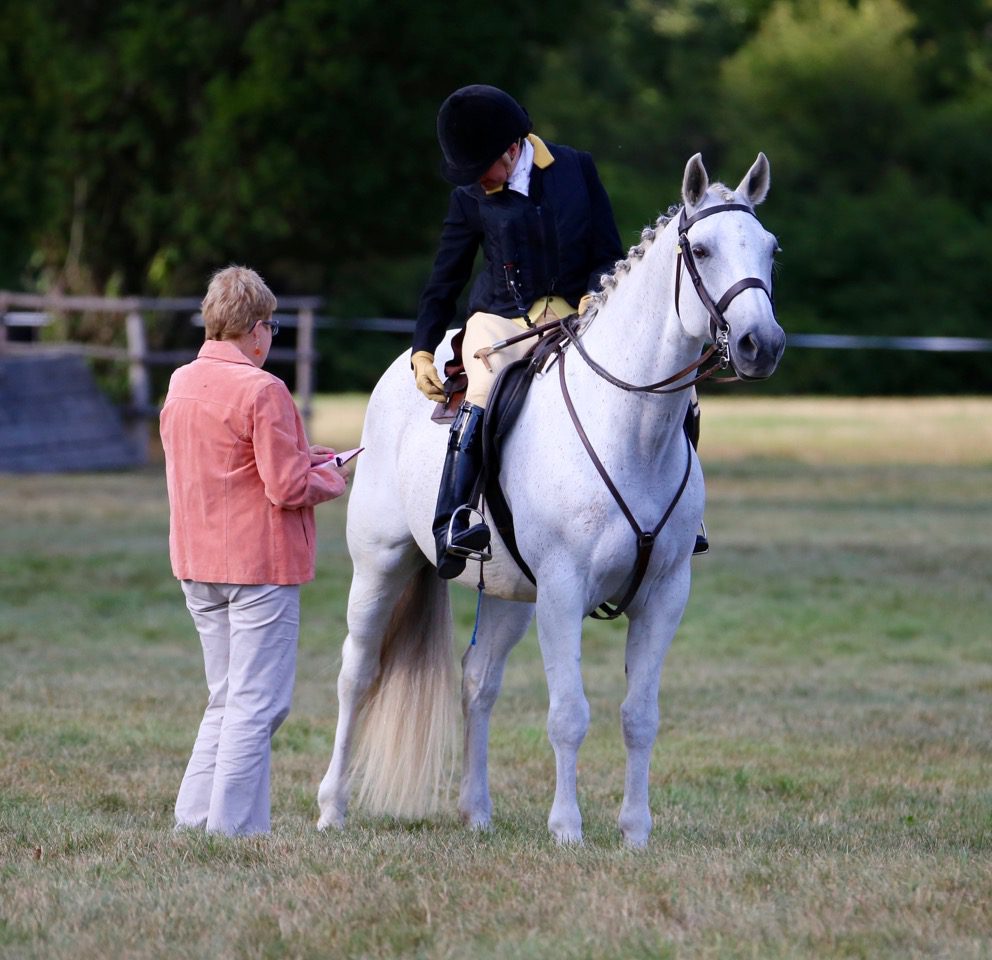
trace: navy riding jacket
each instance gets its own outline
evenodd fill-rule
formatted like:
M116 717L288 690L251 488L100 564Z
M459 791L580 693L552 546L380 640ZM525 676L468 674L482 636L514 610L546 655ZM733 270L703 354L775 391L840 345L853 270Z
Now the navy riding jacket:
M534 136L536 150L528 197L505 188L488 195L478 183L453 189L432 271L420 300L412 349L433 352L454 320L457 299L469 281L478 249L483 249L484 263L469 294L468 313L487 312L510 318L522 316L534 302L545 296L558 295L575 306L585 293L600 290L599 280L624 254L609 200L590 155L562 145L544 144Z

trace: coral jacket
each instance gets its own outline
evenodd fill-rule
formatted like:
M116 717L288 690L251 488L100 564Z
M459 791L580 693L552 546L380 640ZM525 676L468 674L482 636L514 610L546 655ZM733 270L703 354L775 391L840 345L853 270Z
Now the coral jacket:
M245 584L299 584L314 578L316 535L313 505L339 496L345 489L344 479L330 469L312 467L303 423L286 385L277 377L256 367L232 342L206 340L195 361L174 371L160 418L170 509L170 558L175 577L206 582Z

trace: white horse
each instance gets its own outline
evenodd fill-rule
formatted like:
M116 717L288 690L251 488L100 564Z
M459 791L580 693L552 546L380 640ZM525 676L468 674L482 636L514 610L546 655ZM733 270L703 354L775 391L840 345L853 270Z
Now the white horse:
M699 154L684 169L682 219L661 217L610 276L582 322L580 338L534 382L504 449L500 481L512 509L518 549L536 578L537 587L523 575L494 530L494 556L486 566L476 639L463 655L462 704L464 729L459 813L472 828L486 829L492 817L487 771L489 720L509 652L525 633L535 610L549 693L548 735L556 756L556 790L547 826L559 842L581 842L582 822L576 795L576 756L589 726L589 710L580 669L582 620L602 602L629 599L625 663L628 688L620 710L627 762L619 826L628 845L643 846L649 837L648 770L659 721L658 694L663 661L690 595L690 560L705 501L700 465L682 430L690 392L635 392L617 385L648 385L694 366L706 341L717 340L742 380L768 377L778 365L786 341L771 302L771 274L777 243L752 212L769 191L769 163L761 153L736 190L710 181ZM338 689L339 716L331 762L319 789L320 828L344 826L353 774L361 774L361 799L372 812L419 817L434 810L453 753L452 632L447 583L434 572L435 545L431 525L449 431L430 421L431 404L415 389L407 352L391 365L371 395L362 441L366 450L355 477L348 510L347 539L354 566ZM639 552L633 524L650 532L667 512L633 598L627 598ZM618 501L597 470L566 407L562 378L590 445L619 492ZM473 587L479 578L479 564L470 562L460 581ZM451 355L447 341L436 354L440 365ZM680 373L678 386L690 384L693 373Z

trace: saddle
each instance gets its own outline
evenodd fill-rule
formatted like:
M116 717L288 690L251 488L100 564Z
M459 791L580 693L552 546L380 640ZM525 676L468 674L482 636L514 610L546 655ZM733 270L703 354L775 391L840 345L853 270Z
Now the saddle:
M432 421L443 424L452 423L464 399L469 381L462 362L461 353L465 329L464 326L452 339L453 356L444 366L445 381L443 387L445 395L445 400L436 404L431 416Z
M514 425L536 374L545 367L567 338L560 330L549 325L548 331L535 336L535 341L525 356L509 364L497 375L490 393L482 428L483 467L480 483L495 528L520 569L531 582L537 584L534 575L520 554L516 543L511 510L499 482L502 442ZM436 404L431 416L432 421L441 424L452 423L464 399L468 380L460 357L464 328L452 340L453 358L444 365L445 380L444 384L445 400Z

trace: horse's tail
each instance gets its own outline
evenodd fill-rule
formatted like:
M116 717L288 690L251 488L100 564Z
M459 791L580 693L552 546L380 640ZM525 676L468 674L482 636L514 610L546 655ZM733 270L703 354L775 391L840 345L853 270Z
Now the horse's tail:
M362 778L356 799L371 813L417 818L433 813L448 792L454 772L457 722L453 662L453 629L447 582L438 577L433 567L428 566L415 574L401 595L392 614L382 646L380 674L364 700L358 719L352 770Z

